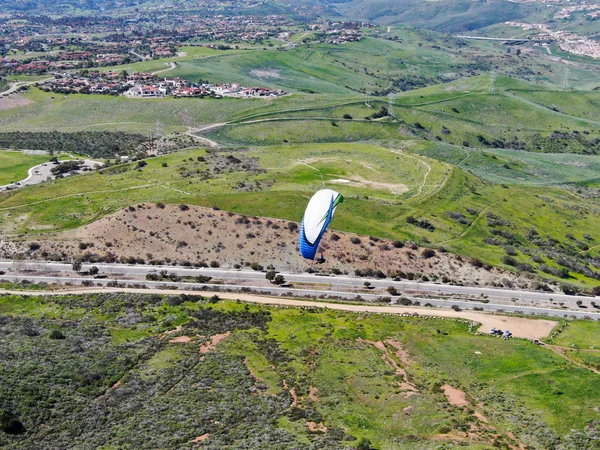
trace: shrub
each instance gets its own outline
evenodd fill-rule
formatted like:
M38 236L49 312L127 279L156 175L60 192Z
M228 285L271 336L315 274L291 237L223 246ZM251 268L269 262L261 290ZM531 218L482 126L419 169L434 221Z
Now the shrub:
M180 203L179 208L181 211L185 211L189 210L189 206L185 204L181 204Z
M400 248L404 247L404 243L402 241L396 240L391 244L396 248Z
M52 339L58 340L65 339L65 335L59 330L55 329L54 330L53 329L49 335L49 338Z
M517 261L516 259L510 256L506 255L504 257L503 255L502 261L504 264L512 266L516 266L518 262Z
M436 252L432 249L423 249L422 253L421 251L421 256L427 259L430 258L434 257L436 254Z

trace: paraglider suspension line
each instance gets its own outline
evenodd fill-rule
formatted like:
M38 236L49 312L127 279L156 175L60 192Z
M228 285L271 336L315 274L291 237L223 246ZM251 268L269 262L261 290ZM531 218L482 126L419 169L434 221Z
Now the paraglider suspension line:
M301 162L299 163L303 165L304 165L312 169L317 171L319 174L321 181L323 189L324 188L326 188L322 174L320 170L308 164Z

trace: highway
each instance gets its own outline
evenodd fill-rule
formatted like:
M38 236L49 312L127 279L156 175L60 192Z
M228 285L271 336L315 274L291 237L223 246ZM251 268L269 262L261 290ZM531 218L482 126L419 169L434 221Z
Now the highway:
M94 264L106 278L81 277L74 273L70 264L36 261L20 262L0 261L0 270L7 272L0 279L19 281L25 279L30 281L62 284L66 283L79 284L85 280L101 286L116 282L125 285L138 285L150 288L162 286L178 289L218 289L235 291L250 290L276 296L287 295L315 298L337 298L347 300L355 300L359 294L364 301L375 301L391 295L384 288L394 286L405 297L423 304L448 308L454 306L469 309L476 307L484 311L508 312L562 317L566 316L582 318L587 317L600 320L600 310L595 309L591 304L595 297L575 297L562 294L512 290L473 286L458 286L407 281L378 280L343 276L322 276L311 274L300 274L282 273L288 283L306 283L314 285L305 288L296 286L277 287L268 283L263 272L248 270L234 270L215 268L189 268L174 266L127 265L119 264ZM157 272L162 270L182 276L209 276L216 280L224 280L224 284L157 281L145 281L146 273ZM426 297L433 294L445 296L452 295L464 297L448 299ZM365 290L364 281L371 282L371 289ZM82 271L88 271L92 264L82 266ZM575 300L582 300L582 308L576 305ZM400 296L393 296L394 303ZM561 309L559 303L565 304Z
M600 301L598 297L573 296L555 292L551 293L476 286L462 286L411 281L406 280L396 281L389 279L377 279L342 276L327 276L304 273L281 273L288 282L300 282L304 283L329 284L333 287L358 288L364 288L365 281L371 283L372 287L385 288L393 286L400 290L441 295L463 295L486 298L490 300L512 300L516 299L520 301L566 303L575 305L575 301L580 300L587 306L591 306L592 301ZM112 264L96 263L98 264L83 264L82 271L87 271L91 266L96 266L102 274L109 276L129 276L142 275L163 270L181 276L194 276L203 275L227 280L246 281L259 280L264 282L265 274L259 271L215 268L188 268L180 266L163 266ZM23 261L19 263L21 271L42 272L60 272L73 273L71 264L40 261ZM0 261L0 270L8 272L15 267L15 263L11 261Z

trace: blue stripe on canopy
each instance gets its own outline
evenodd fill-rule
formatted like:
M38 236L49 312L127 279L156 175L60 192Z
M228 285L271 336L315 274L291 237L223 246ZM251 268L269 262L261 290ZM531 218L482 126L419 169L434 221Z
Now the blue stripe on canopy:
M319 243L331 220L333 215L334 198L332 196L329 208L325 222L318 237L317 238L314 243L310 243L310 242L306 237L304 227L304 218L302 221L300 231L299 248L301 254L304 258L314 260L317 250Z

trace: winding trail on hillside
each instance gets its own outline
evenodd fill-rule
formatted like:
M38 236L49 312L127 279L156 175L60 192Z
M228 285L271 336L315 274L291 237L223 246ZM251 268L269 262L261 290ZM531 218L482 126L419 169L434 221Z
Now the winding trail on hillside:
M406 157L417 160L427 168L427 170L424 176L423 182L419 186L417 194L413 195L411 199L416 197L422 194L428 178L431 171L431 166L425 161L423 159L413 155L410 155L400 150L390 150L394 153Z
M571 363L579 367L583 368L592 372L596 374L600 375L600 370L591 367L577 361L569 357L566 353L568 349L564 347L553 345L547 345L545 346L555 353Z
M513 336L528 339L542 339L548 337L557 323L553 320L541 319L532 319L468 311L440 310L424 307L380 306L360 304L337 303L262 296L248 293L208 291L122 288L94 288L71 288L59 291L25 291L0 289L0 294L26 295L37 296L68 295L82 295L100 293L115 293L119 292L137 294L180 295L200 295L205 297L216 296L230 300L237 300L257 304L290 307L311 308L358 313L368 313L398 315L406 315L466 320L482 324L478 331L484 333L489 333L492 328L504 329L509 325Z
M176 62L167 62L169 63L165 63L169 66L167 68L152 72L151 71L151 75L154 75L172 70L178 67Z
M201 140L205 142L209 146L215 148L221 145L215 141L205 137L204 136L200 136L194 133L200 133L209 130L221 127L227 125L227 123L215 123L211 124L208 124L195 127L188 127L188 130L183 133L193 138Z

